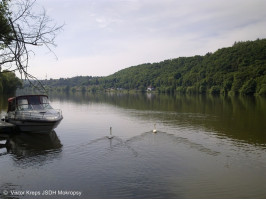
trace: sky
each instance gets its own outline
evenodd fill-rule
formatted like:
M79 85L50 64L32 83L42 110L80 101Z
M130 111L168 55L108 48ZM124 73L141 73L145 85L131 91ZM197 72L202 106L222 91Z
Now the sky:
M50 18L58 25L64 24L63 30L57 34L55 42L58 46L52 49L55 55L42 47L35 51L35 55L30 57L29 72L40 79L61 78L68 78L76 76L106 76L128 67L146 63L152 63L174 58L198 55L204 55L209 52L214 52L220 48L232 46L235 41L245 41L266 38L266 0L260 0L147 0L38 0L36 6L43 7Z

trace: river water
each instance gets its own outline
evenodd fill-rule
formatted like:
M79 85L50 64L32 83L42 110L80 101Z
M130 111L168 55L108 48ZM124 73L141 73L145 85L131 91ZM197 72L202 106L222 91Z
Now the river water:
M172 96L149 94L82 94L50 94L52 107L62 109L64 118L59 126L49 134L31 134L21 133L14 135L0 135L0 198L266 198L266 99L258 97L224 97L202 96ZM7 97L3 95L0 99L0 111L3 116L7 108ZM112 139L107 138L110 132L112 126ZM156 124L157 133L153 133L154 124ZM3 145L7 140L9 144L8 148Z

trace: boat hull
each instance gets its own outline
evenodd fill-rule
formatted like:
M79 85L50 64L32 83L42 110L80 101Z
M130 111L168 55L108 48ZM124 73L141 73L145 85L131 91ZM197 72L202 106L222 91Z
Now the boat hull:
M54 121L50 121L32 120L14 120L12 119L8 120L8 122L15 125L19 131L23 132L40 133L48 133L56 128L59 124L63 118L61 118L59 119Z
M55 109L52 108L49 103L48 96L46 95L24 95L20 96L14 97L8 99L8 109L7 113L5 117L5 121L12 124L16 126L16 130L23 132L42 133L46 133L51 131L56 128L63 118L61 110Z

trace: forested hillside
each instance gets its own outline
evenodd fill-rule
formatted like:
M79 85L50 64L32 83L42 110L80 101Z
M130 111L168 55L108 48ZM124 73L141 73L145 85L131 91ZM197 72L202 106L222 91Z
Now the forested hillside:
M110 76L103 78L103 84L105 88L113 87L118 88L132 89L136 88L141 89L145 89L150 85L157 89L157 91L171 93L171 92L192 93L204 93L208 92L213 93L227 93L230 91L235 93L250 94L258 93L259 94L266 94L266 39L249 42L241 42L235 43L232 47L220 49L214 53L208 53L204 56L184 57L164 61L159 63L149 64L144 64L128 68L120 71Z
M59 81L63 83L61 86L76 87L80 86L87 89L100 90L114 88L112 89L136 90L145 91L150 85L156 92L171 93L196 93L201 94L205 93L218 94L225 94L230 93L235 94L252 95L256 94L261 95L266 95L266 39L257 39L256 41L236 42L232 47L220 49L213 53L208 53L204 56L182 57L167 60L157 63L150 64L150 63L134 66L124 69L106 77L76 77L69 79L63 79L46 81L46 84L52 86L60 86Z

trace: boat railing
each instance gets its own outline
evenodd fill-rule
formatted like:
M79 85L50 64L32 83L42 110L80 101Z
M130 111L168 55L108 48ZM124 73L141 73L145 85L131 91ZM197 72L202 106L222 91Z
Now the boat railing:
M53 120L58 119L62 117L62 111L59 109L53 109L54 112L42 111L16 111L15 114L15 119L26 120L26 119L37 120Z

